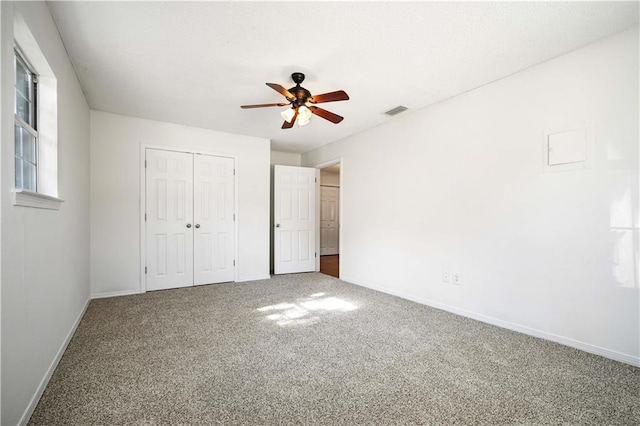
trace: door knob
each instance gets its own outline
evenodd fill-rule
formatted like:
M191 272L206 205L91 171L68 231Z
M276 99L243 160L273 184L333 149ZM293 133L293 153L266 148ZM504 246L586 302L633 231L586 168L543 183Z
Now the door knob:
M274 226L279 227L280 227L280 224L277 224Z
M196 224L195 227L196 228L200 228L200 224Z
M186 226L187 228L191 228L192 225L191 224L187 224Z

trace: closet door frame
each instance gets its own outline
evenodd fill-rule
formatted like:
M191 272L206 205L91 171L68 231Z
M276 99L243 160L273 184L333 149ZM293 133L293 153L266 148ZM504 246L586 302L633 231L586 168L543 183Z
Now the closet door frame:
M238 207L239 203L238 196L238 161L237 156L226 153L196 150L188 148L148 144L140 143L140 179L139 183L140 207L140 287L140 293L147 293L146 282L146 225L145 221L146 203L146 169L145 165L146 157L146 150L151 149L168 151L186 153L196 155L196 154L230 158L234 160L234 210L236 217L234 224L234 257L236 261L234 271L234 282L238 282L239 272L239 267L238 256L239 252L238 235L239 222Z

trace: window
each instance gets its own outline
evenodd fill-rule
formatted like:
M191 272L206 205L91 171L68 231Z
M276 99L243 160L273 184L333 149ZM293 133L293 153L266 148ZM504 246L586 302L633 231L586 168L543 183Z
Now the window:
M37 77L17 50L14 55L14 62L15 76L14 81L15 103L15 154L15 187L37 192L38 133L37 128Z
M57 78L47 59L23 18L18 12L14 11L13 33L14 37L14 124L15 136L14 143L15 187L12 191L14 206L59 210L62 202L58 195L58 103Z

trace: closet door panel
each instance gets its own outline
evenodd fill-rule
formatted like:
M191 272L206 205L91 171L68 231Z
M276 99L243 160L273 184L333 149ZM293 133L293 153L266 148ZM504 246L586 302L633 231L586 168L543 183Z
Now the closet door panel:
M147 290L156 290L189 286L193 285L193 154L150 149L146 149L146 223L146 263L147 269L146 278Z
M234 207L235 203L234 194L234 162L232 158L203 155L194 155L194 281L195 285L233 281L235 277L234 255L235 251L234 238Z

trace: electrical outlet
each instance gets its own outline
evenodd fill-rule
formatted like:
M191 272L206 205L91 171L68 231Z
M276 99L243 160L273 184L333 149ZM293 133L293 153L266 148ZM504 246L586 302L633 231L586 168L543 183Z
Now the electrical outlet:
M444 271L442 275L442 281L445 283L450 283L451 281L451 273L448 271Z
M452 274L452 284L456 285L460 285L460 277L459 273L455 272L453 273Z

